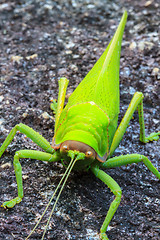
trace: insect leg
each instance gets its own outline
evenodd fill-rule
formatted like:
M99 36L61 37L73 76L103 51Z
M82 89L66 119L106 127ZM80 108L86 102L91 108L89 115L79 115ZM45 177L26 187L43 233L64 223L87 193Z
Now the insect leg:
M45 151L50 153L54 153L54 149L51 146L49 142L38 133L31 128L24 124L20 123L21 124L16 125L10 132L9 134L0 148L0 158L7 147L13 139L17 131L19 131L24 134L28 137Z
M53 112L54 115L56 115L57 111L57 101L58 100L54 99L50 101L53 103L50 104L50 108Z
M159 138L160 132L156 132L152 133L147 137L145 137L145 129L143 113L143 94L140 92L136 92L133 97L125 114L118 128L115 133L110 150L110 157L118 146L124 134L133 115L133 114L136 110L138 108L139 119L140 129L140 141L144 143L148 142L149 141L158 140Z
M2 207L6 208L11 208L15 206L16 204L20 203L23 197L23 191L22 174L22 169L21 165L19 161L20 158L28 158L45 161L52 162L57 161L59 156L57 155L58 153L56 152L53 154L43 152L32 150L19 150L21 151L17 151L15 154L13 163L16 177L18 192L18 197L15 198L9 201L4 202L2 205Z
M94 174L97 177L107 185L111 190L115 196L115 198L113 202L112 202L110 206L107 214L100 230L100 236L102 240L108 240L108 238L106 234L107 228L110 222L118 207L120 203L121 199L122 192L121 189L114 179L107 174L103 171L96 167L92 167L91 170Z
M140 141L144 143L146 143L150 141L156 141L158 140L160 135L160 131L158 132L154 132L149 135L146 138L145 135L145 126L144 122L143 109L143 99L138 106L139 123L140 125Z
M160 172L155 168L151 162L146 156L138 154L127 154L129 155L124 155L116 157L109 159L104 163L101 164L101 167L106 168L111 168L118 167L124 165L135 163L143 162L148 169L159 179L160 179Z
M58 81L59 87L58 99L57 106L55 120L55 131L56 133L58 123L59 121L60 116L62 112L64 105L65 98L67 86L68 86L69 80L66 79L66 78L62 78ZM51 106L52 108L52 105Z

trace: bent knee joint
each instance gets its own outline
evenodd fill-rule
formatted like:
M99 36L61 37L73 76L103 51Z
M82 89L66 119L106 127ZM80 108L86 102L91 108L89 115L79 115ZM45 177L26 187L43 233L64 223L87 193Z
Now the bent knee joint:
M19 160L20 156L20 152L16 152L14 156L14 161L13 162L15 173L21 172L20 173L22 172L22 168L20 163Z
M117 190L119 191L114 191L115 198L114 202L115 200L115 204L119 204L121 200L122 192L121 190Z

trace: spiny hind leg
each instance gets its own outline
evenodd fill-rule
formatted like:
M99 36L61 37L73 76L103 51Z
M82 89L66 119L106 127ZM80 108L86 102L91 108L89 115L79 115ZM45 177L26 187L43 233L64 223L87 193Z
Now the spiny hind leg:
M21 165L19 161L20 158L29 158L44 161L51 162L58 161L59 159L58 153L56 152L53 154L43 152L32 150L19 150L21 151L17 151L14 156L14 160L13 162L16 178L17 183L18 195L17 197L9 201L4 202L1 206L5 208L12 208L17 204L21 202L23 197L23 190L22 173L22 169Z
M119 186L115 181L113 178L112 178L107 174L103 171L96 167L92 167L91 170L94 174L97 177L107 185L111 190L115 196L115 198L113 202L111 204L108 211L104 221L100 230L100 236L102 240L109 240L106 234L107 228L118 207L120 203L121 199L122 192L120 187Z
M144 117L143 112L144 114L143 105L143 100L142 100L141 100L138 106L139 123L140 125L140 141L144 143L146 143L150 141L156 141L158 140L160 135L160 131L156 132L153 132L151 133L147 136L145 136L145 130ZM143 97L141 98L143 99Z
M143 94L140 92L136 92L133 97L125 114L119 126L116 131L111 145L110 151L110 155L111 157L115 150L117 148L125 133L129 123L132 118L134 112L138 109L139 120L140 128L140 141L144 143L146 143L150 141L154 141L158 140L160 135L160 131L151 133L150 135L146 137L145 134L145 128L143 110Z

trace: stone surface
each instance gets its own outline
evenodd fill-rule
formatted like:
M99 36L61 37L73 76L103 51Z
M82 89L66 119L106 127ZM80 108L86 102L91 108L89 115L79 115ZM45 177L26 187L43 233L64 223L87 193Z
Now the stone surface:
M160 96L159 65L160 59L158 33L160 24L159 1L141 1L117 0L111 1L97 0L94 5L92 0L71 1L69 0L49 1L34 0L12 1L3 0L0 4L0 117L0 143L2 143L9 132L17 123L22 122L28 125L40 133L50 142L54 133L54 120L48 116L52 116L52 112L49 107L51 99L57 98L58 78L64 76L70 79L69 87L67 92L68 96L77 86L103 52L114 33L124 10L127 9L129 15L123 39L120 72L121 108L119 120L121 120L135 91L142 91L144 95L144 114L146 125L146 134L160 129ZM159 240L160 210L160 186L158 181L146 168L143 164L133 165L105 171L112 176L122 188L123 194L121 203L108 228L108 236L110 240ZM49 226L45 239L66 240L82 239L84 240L99 239L98 234L110 204L113 199L113 195L105 185L89 173L72 173L63 192ZM19 240L25 238L43 211L54 190L62 176L64 169L60 163L50 164L28 159L21 160L24 179L24 199L20 204L9 210L0 209L0 239L11 240L15 239ZM17 134L5 153L0 159L0 203L15 197L17 193L15 177L12 162L15 151L21 149L39 149L36 145L21 134ZM114 155L133 153L139 153L147 156L160 171L160 141L144 145L139 142L139 131L138 116L136 112L121 143ZM42 234L48 215L46 215L37 231L30 239L41 239Z

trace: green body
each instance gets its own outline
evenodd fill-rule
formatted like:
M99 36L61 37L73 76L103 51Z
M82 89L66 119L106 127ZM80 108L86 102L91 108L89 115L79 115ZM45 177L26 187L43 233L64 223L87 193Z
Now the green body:
M93 102L87 102L71 106L68 110L64 110L64 112L62 112L62 116L60 119L60 124L55 136L55 140L57 144L61 143L67 140L73 140L77 141L82 142L92 147L96 152L102 156L106 153L108 141L105 140L108 139L108 133L109 119L106 113Z
M107 155L109 155L109 151L112 141L114 135L117 128L118 117L119 111L119 69L120 59L121 43L124 29L127 17L126 12L123 16L115 34L107 48L100 58L91 70L86 76L69 98L68 102L61 114L55 134L55 144L57 145L67 140L73 140L82 142L89 145L96 151L98 155L102 158Z
M119 62L120 58L121 42L124 28L127 17L127 12L125 11L118 28L108 47L98 61L70 97L68 103L64 109L65 94L68 83L67 78L61 78L59 82L59 91L55 122L55 135L53 141L53 146L38 133L31 128L22 123L18 124L12 129L0 148L0 157L13 139L17 131L19 131L24 134L44 150L42 151L28 150L20 150L15 153L13 163L16 177L18 192L18 196L10 200L3 203L2 207L7 208L11 208L20 203L23 197L22 168L19 160L22 158L28 158L51 162L61 161L67 168L48 204L41 217L31 232L27 237L26 240L29 238L39 224L48 207L53 200L59 189L59 192L42 236L43 239L51 217L61 193L72 169L80 170L89 168L92 173L98 178L105 183L115 196L113 201L110 206L104 221L100 230L100 238L103 240L108 240L106 232L111 220L115 213L120 203L122 193L121 189L116 181L100 168L108 169L133 163L143 162L146 167L160 180L160 174L147 157L139 154L124 155L116 157L111 157L121 141L134 112L138 109L140 132L140 141L144 143L159 139L160 132L151 133L147 138L145 135L145 129L143 113L143 95L140 91L135 93L123 118L117 129L117 125L119 110ZM75 143L68 149L65 142ZM55 112L55 103L52 106ZM106 199L106 204L108 203L108 199Z

